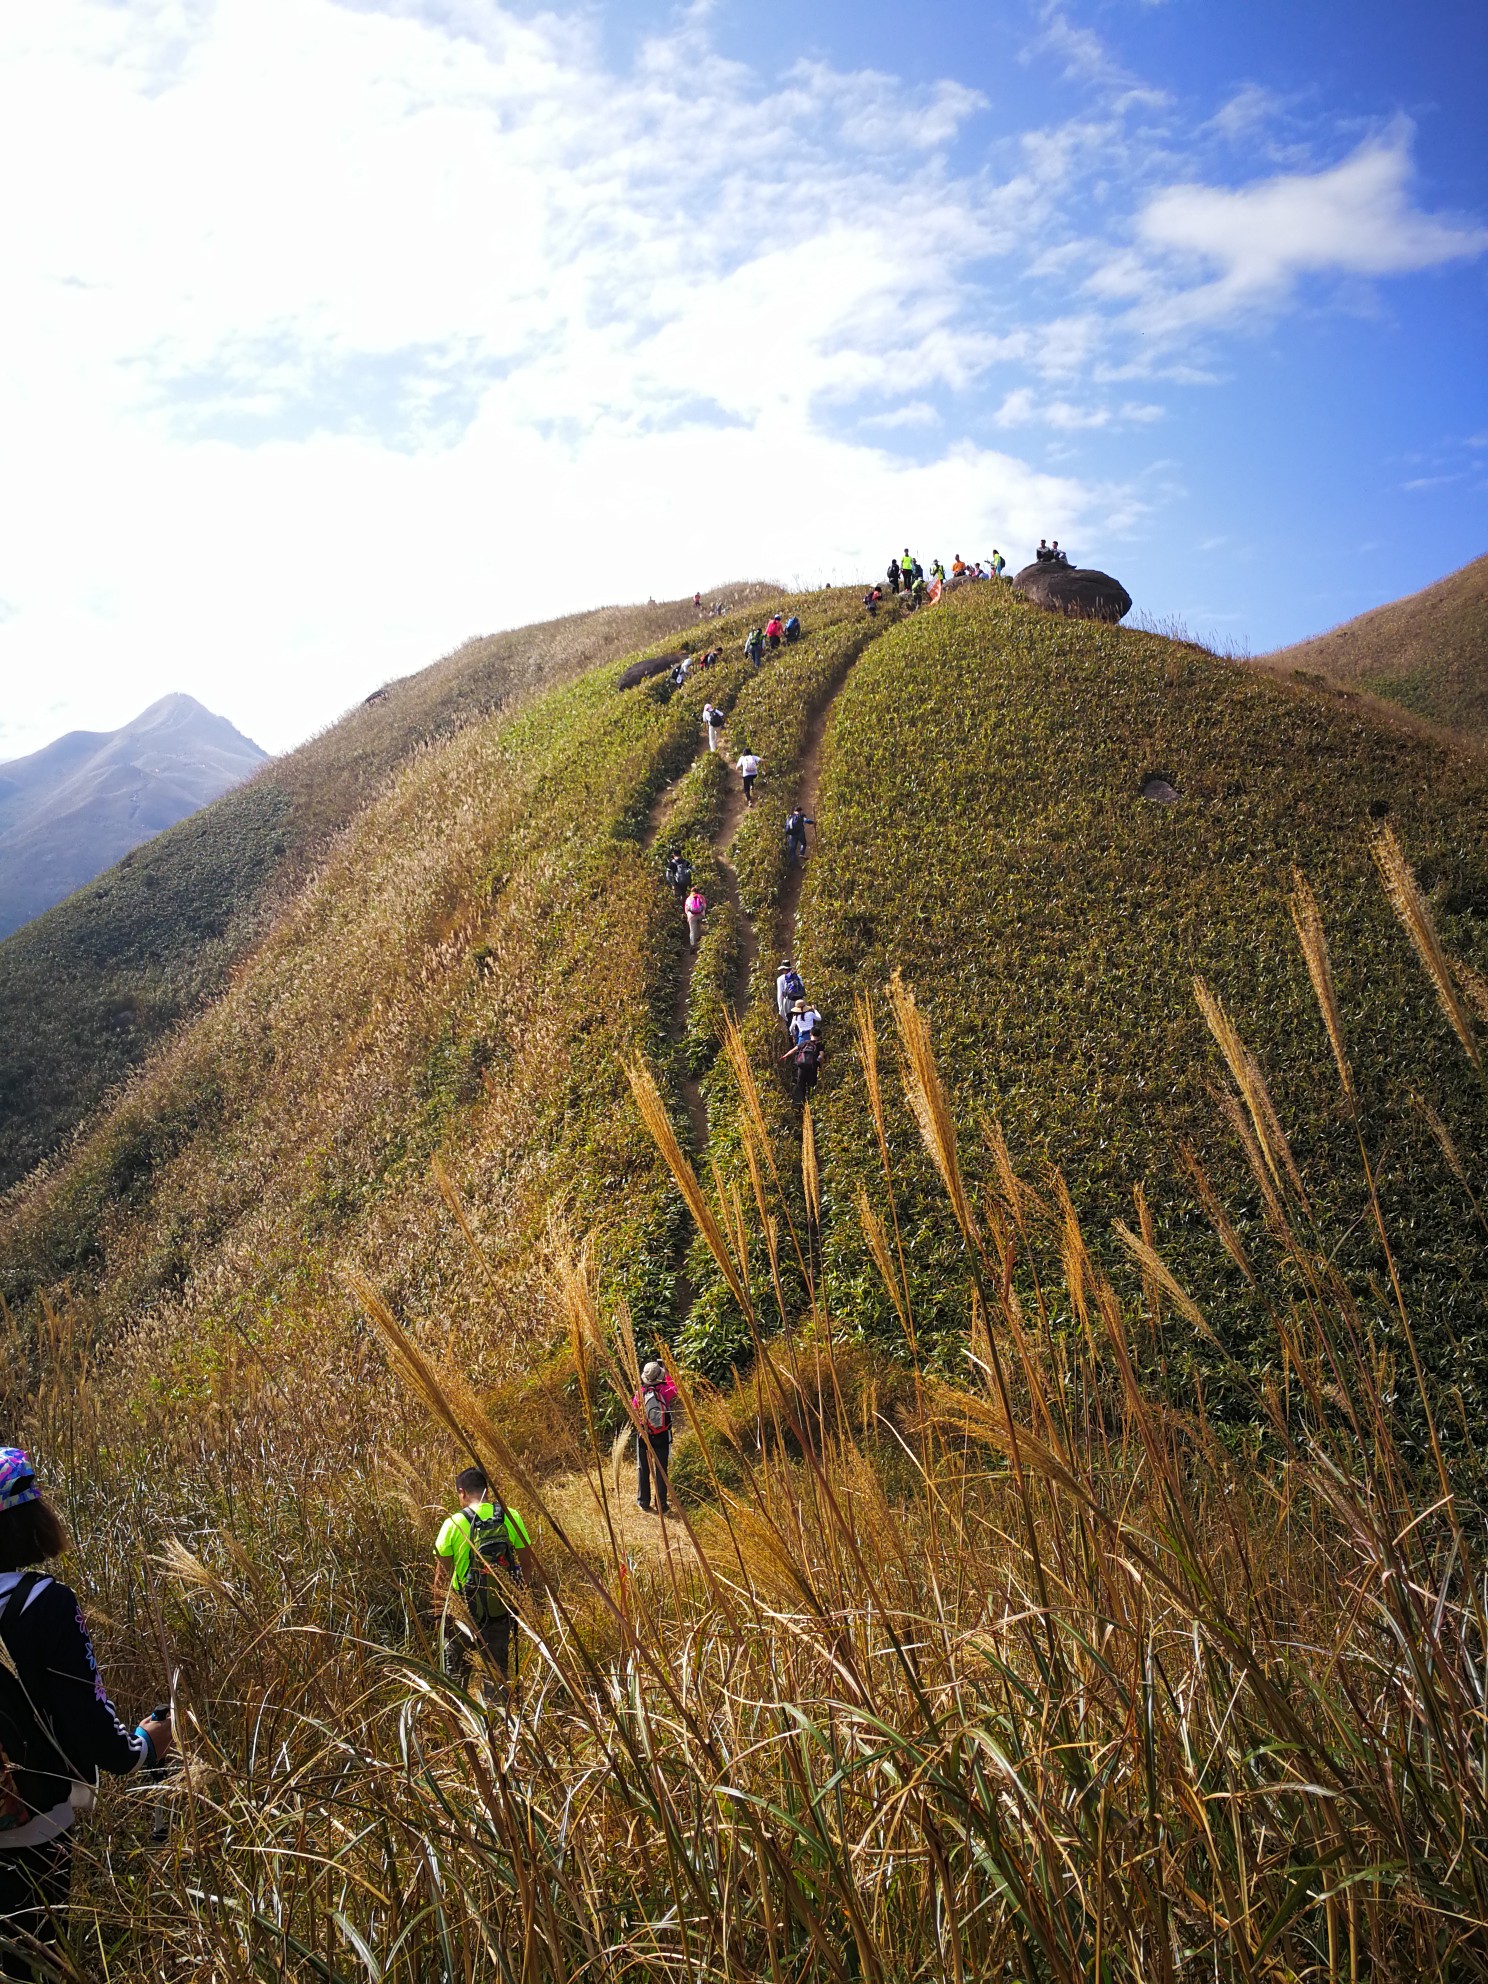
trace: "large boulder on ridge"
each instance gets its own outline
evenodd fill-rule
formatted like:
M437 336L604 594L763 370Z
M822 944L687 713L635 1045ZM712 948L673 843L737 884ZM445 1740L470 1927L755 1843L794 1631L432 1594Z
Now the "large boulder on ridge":
M681 651L647 658L634 662L623 671L618 679L618 687L623 690L632 688L665 672L669 671L686 658Z
M1011 584L1039 607L1070 616L1116 623L1131 610L1132 598L1119 582L1100 570L1075 567L1053 560L1032 563L1017 573Z

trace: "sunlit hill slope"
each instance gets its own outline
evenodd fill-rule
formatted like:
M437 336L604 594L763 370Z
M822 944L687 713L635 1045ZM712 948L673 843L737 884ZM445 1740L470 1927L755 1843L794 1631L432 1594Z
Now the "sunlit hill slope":
M1488 559L1487 555L1421 591L1364 614L1328 632L1265 657L1266 665L1316 674L1369 692L1452 729L1481 738L1488 733Z
M304 881L330 840L408 758L522 695L663 636L692 618L690 601L594 611L468 643L439 664L387 686L316 739L267 766L260 776L135 850L116 866L0 945L0 1190L53 1152L105 1093L226 982L230 970Z
M0 1217L0 1408L41 1453L80 1534L76 1568L120 1690L148 1701L168 1660L189 1745L169 1880L128 1800L104 1801L84 1893L113 1974L344 1976L847 1978L1480 1975L1488 1968L1481 1427L1488 1383L1481 1165L1488 1143L1488 773L1480 757L1309 685L1145 632L1050 617L999 584L974 584L917 613L866 612L857 588L770 599L805 629L756 671L740 651L758 602L696 628L656 626L640 655L722 643L718 666L620 689L626 655L572 656L538 692L471 708L326 802L319 851L216 954L215 975L54 1165L13 1189ZM521 1598L523 1667L510 1692L441 1678L427 1551L454 1469L477 1454L532 1521L542 1579ZM666 1528L611 1468L639 1358L658 1352L682 1382ZM825 1017L827 1067L808 1114L787 1097L772 981L788 949ZM684 852L711 907L694 953L663 865ZM781 827L797 800L815 822L805 871L788 863ZM750 808L730 760L748 747L764 765ZM724 707L727 756L707 750L703 701Z

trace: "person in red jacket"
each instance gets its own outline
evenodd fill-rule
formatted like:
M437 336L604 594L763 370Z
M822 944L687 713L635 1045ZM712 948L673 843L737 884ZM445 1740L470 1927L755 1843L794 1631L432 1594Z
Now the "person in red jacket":
M657 1510L664 1516L668 1509L668 1472L674 1408L678 1398L677 1386L658 1360L646 1362L641 1373L641 1390L632 1397L632 1407L644 1432L637 1434L637 1506L648 1514L652 1509L652 1477L654 1472Z
M0 1977L31 1977L28 1953L55 1944L72 1885L72 1829L77 1813L90 1807L100 1770L121 1776L162 1761L173 1745L169 1717L152 1713L131 1730L109 1701L78 1600L72 1590L38 1568L67 1549L66 1529L41 1495L29 1457L20 1448L0 1448L0 1780Z
M784 629L784 624L781 616L777 613L767 623L764 631L766 640L771 649L779 649Z

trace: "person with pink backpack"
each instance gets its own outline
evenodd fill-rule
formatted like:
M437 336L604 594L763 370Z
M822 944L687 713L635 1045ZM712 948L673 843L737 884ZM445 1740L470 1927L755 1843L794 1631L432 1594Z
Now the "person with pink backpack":
M708 907L706 899L700 890L695 885L686 896L684 907L688 927L690 948L696 949Z
M637 1505L644 1512L652 1512L652 1478L654 1472L656 1509L664 1517L668 1509L668 1470L673 1424L673 1408L679 1399L676 1384L660 1362L652 1359L641 1370L641 1389L631 1400L638 1425L637 1456Z

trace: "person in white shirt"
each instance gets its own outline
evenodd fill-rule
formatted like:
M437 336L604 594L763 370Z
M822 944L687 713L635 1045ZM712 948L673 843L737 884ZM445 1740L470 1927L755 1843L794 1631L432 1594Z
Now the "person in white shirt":
M804 999L798 999L793 1003L789 1022L793 1044L798 1044L805 1036L823 1025L822 1014Z
M707 733L709 752L716 751L716 731L722 720L721 712L709 701L703 706L702 717Z
M746 804L751 806L754 782L760 771L761 762L758 756L746 749L737 761L737 765L741 774Z

